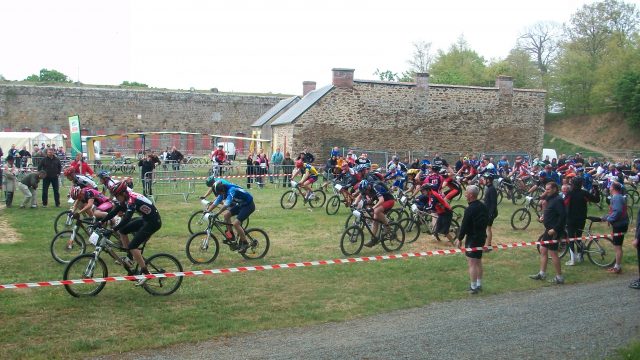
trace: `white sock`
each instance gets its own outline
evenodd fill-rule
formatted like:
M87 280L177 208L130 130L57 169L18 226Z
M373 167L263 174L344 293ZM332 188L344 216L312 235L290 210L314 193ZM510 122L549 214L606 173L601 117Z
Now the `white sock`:
M543 277L546 275L544 271L540 271L539 274Z
M475 282L472 281L470 286L471 286L472 289L475 289L477 287L475 283Z
M576 257L575 253L570 249L569 248L570 255L570 259L571 261L575 261Z
M481 285L481 280L479 277L476 281L476 287L480 287Z

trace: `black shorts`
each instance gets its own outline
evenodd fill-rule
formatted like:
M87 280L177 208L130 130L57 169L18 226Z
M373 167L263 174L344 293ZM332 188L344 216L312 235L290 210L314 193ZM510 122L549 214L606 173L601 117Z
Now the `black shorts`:
M465 242L465 248L482 247L484 246L486 241L486 237L482 237L484 238L481 240L468 241L468 238ZM481 259L483 254L482 250L478 251L469 251L465 252L465 255L470 258Z
M488 223L487 221L487 226L490 227L492 226L495 219L498 215L497 210L496 213L494 216L490 217L489 218Z
M144 243L156 232L161 228L161 221L159 216L156 221L145 221L141 218L137 218L131 221L127 224L121 229L118 231L122 234L129 234L135 232L133 239L129 242L129 249L135 249Z
M240 206L237 205L231 208L230 211L232 215L236 216L237 220L241 222L248 218L255 210L255 206L254 202L251 202L251 203Z
M435 233L440 234L445 234L449 233L451 223L453 215L453 212L450 211L439 215L436 222Z
M548 235L548 230L545 230L541 240L545 241L554 240L561 238L560 234L556 234L553 236ZM553 243L546 244L542 244L540 245L552 251L557 251L559 247L559 242L555 242Z
M628 222L626 225L620 226L613 226L612 224L613 233L623 233L622 235L617 235L612 237L612 239L613 245L618 246L622 246L624 238L624 233L628 232Z

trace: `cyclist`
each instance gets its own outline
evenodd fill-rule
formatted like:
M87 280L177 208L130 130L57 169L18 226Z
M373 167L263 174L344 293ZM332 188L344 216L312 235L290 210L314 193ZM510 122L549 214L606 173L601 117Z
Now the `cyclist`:
M292 179L299 174L304 173L300 182L300 186L307 191L306 195L304 197L306 202L313 197L312 187L311 189L312 184L316 182L318 178L318 171L314 166L309 163L305 163L300 159L295 161L295 167L296 167L291 175Z
M371 247L378 243L379 239L377 237L379 225L378 222L388 225L389 222L384 212L394 207L395 202L394 198L385 184L381 181L373 182L366 180L362 180L358 186L359 193L354 202L359 205L363 199L365 201L361 204L374 204L371 208L375 220L373 224L372 231L374 235L369 242L363 244L368 247Z
M107 197L97 190L89 188L81 188L77 186L70 189L70 196L75 202L72 211L75 214L85 213L88 217L104 218L112 208L114 206Z
M435 211L438 216L436 221L434 233L443 234L452 242L454 241L454 236L450 234L450 227L453 216L453 212L451 207L447 201L440 195L433 185L428 183L420 186L421 195L416 199L416 203L422 211Z
M141 274L149 274L146 264L138 247L149 240L151 236L161 228L162 224L160 214L158 210L149 199L140 194L134 192L129 189L126 182L122 181L113 185L109 190L112 196L116 198L117 202L108 214L99 222L103 224L115 217L121 210L124 214L119 223L113 228L112 232L118 232L124 248L128 250L139 265L141 270ZM136 285L141 286L148 280L144 278L137 281ZM134 213L138 213L142 216L132 219ZM134 233L133 238L130 243L128 234Z
M470 160L465 160L464 159L462 168L455 174L463 176L460 181L461 181L461 183L467 184L473 180L476 176L478 172L477 171L476 167L472 164Z
M443 178L442 189L447 189L444 193L444 198L449 202L461 192L462 190L460 183L456 179L453 173L449 172L446 168L440 169L440 174Z
M102 170L97 174L99 181L99 183L103 185L102 194L106 196L106 191L112 187L114 185L119 182L112 179L107 171ZM133 189L134 185L133 181L130 177L126 177L121 181L124 181L129 189Z
M218 180L210 187L216 198L209 206L207 211L211 212L221 203L223 203L222 208L214 216L222 214L224 219L227 224L226 240L231 240L233 236L231 225L235 229L237 234L240 238L238 252L242 254L246 252L249 247L245 232L241 225L242 221L248 218L255 210L255 206L252 195L246 190L237 185L225 181ZM236 216L236 219L231 223L231 216Z
M97 186L95 183L90 177L83 175L77 174L75 168L71 167L67 167L63 173L66 178L71 181L73 186L78 186L81 188L89 187L97 190Z

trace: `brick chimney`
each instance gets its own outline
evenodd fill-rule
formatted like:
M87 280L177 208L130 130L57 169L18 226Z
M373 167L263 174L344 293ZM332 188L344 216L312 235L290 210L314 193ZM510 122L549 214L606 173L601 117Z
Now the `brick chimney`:
M316 88L316 82L314 81L303 81L303 97L306 95L310 92L315 90Z
M429 73L416 73L415 76L416 89L422 91L428 91L429 85Z
M513 78L510 76L503 75L499 75L496 80L495 85L499 90L500 95L513 95Z
M353 76L355 69L337 68L332 68L333 75L332 84L336 87L340 88L353 89Z

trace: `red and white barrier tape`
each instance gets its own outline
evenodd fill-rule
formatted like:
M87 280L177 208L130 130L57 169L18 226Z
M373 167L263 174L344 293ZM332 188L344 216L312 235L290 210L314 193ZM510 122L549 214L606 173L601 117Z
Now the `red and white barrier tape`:
M500 250L544 244L556 243L560 241L564 242L572 240L584 240L588 238L601 238L619 235L623 235L623 233L613 233L611 234L602 234L570 239L513 243L489 246L457 249L444 249L421 252L371 256L367 257L350 258L327 260L310 261L280 264L215 269L186 271L171 273L140 275L122 276L99 278L55 281L46 281L30 283L19 283L0 285L0 289L14 289L31 288L66 285L106 282L127 281L132 281L144 278L150 279L224 274L229 273L272 270L278 270L323 265L342 264L419 257L427 257L439 255L446 255L492 249Z

